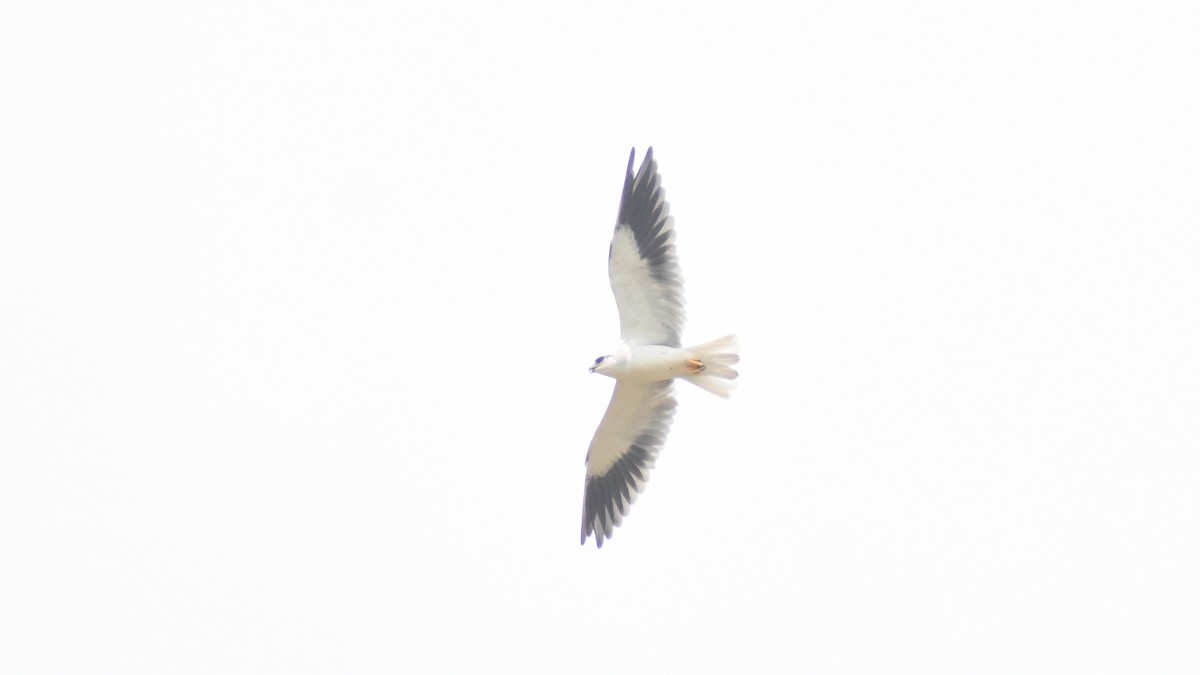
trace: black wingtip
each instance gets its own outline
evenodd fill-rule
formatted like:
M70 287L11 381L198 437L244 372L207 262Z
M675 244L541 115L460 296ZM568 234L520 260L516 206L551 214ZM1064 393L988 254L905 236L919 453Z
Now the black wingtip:
M631 150L628 163L627 172L631 176L635 174L633 170L636 154L636 147L632 147ZM653 147L648 147L643 158L642 167L643 168L650 165L653 160ZM641 169L637 172L641 174Z
M597 549L602 548L605 538L604 532L602 530L598 530L590 534L593 534ZM581 539L580 543L582 547L586 545L589 534L585 528L581 533Z
M653 148L649 147L644 154L642 162L635 176L638 183L643 184L654 179L657 172L657 167L654 159Z

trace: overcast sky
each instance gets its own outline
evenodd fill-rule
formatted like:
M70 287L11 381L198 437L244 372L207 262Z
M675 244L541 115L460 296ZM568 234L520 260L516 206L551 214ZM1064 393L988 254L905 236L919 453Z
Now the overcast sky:
M506 3L10 3L0 16L0 672L19 674L620 672L1003 673L1194 672L1200 669L1200 123L1200 12L1194 3L824 3L792 6ZM629 151L653 145L676 223L689 312L685 344L737 331L743 343L742 379L729 402L681 384L675 425L644 495L604 549L578 546L585 452L613 385L586 368L619 339L605 261Z

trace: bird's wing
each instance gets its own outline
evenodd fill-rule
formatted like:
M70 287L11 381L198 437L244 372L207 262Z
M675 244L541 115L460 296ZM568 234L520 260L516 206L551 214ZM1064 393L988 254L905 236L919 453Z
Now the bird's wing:
M666 437L676 405L672 392L672 382L668 380L654 383L618 382L607 410L594 436L588 452L581 536L581 545L594 532L598 549L613 534L613 528L619 525L644 486Z
M676 254L674 225L651 148L647 152L637 174L633 173L634 151L630 156L617 222L609 254L610 282L619 311L622 340L632 344L652 344L679 347L684 321L684 302L682 278Z

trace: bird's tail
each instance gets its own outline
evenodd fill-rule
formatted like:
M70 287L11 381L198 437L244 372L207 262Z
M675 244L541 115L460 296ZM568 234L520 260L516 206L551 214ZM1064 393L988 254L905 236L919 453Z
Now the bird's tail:
M712 341L687 348L693 360L688 365L695 365L682 378L718 396L728 398L735 387L735 381L739 374L733 366L739 362L738 350L739 346L735 335L728 335Z

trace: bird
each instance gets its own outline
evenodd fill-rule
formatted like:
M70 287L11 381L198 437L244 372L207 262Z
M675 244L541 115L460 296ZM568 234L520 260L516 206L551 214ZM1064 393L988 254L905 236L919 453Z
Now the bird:
M618 308L621 342L611 353L595 358L588 371L616 379L612 397L587 451L581 536L581 546L593 535L599 549L622 522L645 485L666 440L676 407L673 384L679 378L727 399L736 385L739 342L734 334L684 349L680 342L685 320L683 281L676 253L674 224L652 148L648 148L636 174L633 170L636 150L632 148L608 257L610 283Z

